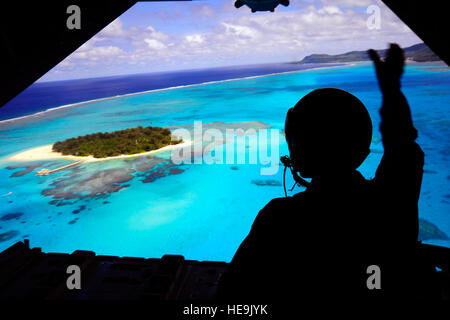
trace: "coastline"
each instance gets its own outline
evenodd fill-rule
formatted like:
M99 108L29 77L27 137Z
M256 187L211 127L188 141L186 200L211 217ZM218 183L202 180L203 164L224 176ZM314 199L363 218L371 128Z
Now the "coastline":
M53 144L46 145L33 148L22 151L11 156L5 159L8 161L21 162L27 161L46 160L62 160L60 159L69 160L84 160L84 162L94 162L137 157L149 155L156 153L167 151L192 145L192 141L188 140L181 143L173 145L168 145L164 147L146 152L135 154L114 156L102 158L96 158L92 156L81 156L63 155L59 152L55 152L52 150Z
M247 80L264 77L269 77L287 74L297 73L315 70L335 68L354 65L350 63L329 63L331 65L323 65L328 63L324 63L320 66L299 70L287 71L275 73L270 73L262 75L250 76L238 78L219 80L176 86L171 87L134 92L89 100L72 103L50 108L31 114L8 119L0 120L0 126L19 121L39 117L51 112L60 110L62 109L75 107L97 102L132 96L178 89L221 83L233 81Z

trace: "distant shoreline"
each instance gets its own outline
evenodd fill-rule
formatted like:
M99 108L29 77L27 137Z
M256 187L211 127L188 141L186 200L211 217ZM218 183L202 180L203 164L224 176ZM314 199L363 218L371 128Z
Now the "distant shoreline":
M350 62L340 62L318 63L321 66L315 66L316 62L309 68L304 69L265 74L263 75L249 76L238 78L211 81L163 88L134 92L99 98L66 104L55 107L49 108L45 110L22 116L1 120L0 121L0 126L19 122L41 117L48 113L51 113L63 109L81 106L86 104L115 99L131 96L157 92L193 87L221 83L225 82L245 80L264 77L268 77L288 74L305 72L314 70L338 68L352 66L366 63L370 63L370 61L354 61ZM410 61L406 61L411 65L427 65L442 64L446 66L445 62L439 61L422 62ZM299 62L285 62L285 64L299 64ZM309 65L307 62L302 65Z
M356 50L338 54L328 54L314 53L304 57L301 61L297 62L300 64L313 63L341 63L359 61L371 61L367 52L367 50ZM403 48L403 51L405 58L416 62L425 62L442 61L425 43L418 43L413 45ZM377 49L380 56L384 56L387 52L388 49Z
M102 158L96 158L92 156L80 156L64 155L61 153L52 151L53 144L41 146L25 150L15 154L11 156L6 159L8 161L24 162L25 161L48 160L85 160L85 162L93 162L137 157L149 155L156 153L167 151L192 145L192 141L187 140L181 143L173 145L168 145L164 147L146 152L134 154L114 156Z
M322 63L316 67L312 66L306 69L264 74L264 75L249 76L238 78L210 81L199 83L176 86L164 88L147 90L143 91L127 93L118 95L99 98L83 101L72 103L50 108L31 114L8 119L0 120L0 125L26 120L43 116L48 113L67 108L80 106L91 103L110 100L120 98L131 96L164 91L186 88L227 82L245 80L266 77L276 76L286 74L296 73L314 70L327 69L352 65L352 63ZM289 62L285 64L290 64Z

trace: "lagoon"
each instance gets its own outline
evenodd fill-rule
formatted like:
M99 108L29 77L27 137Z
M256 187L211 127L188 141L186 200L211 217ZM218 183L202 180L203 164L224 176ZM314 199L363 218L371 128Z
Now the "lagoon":
M23 239L30 239L31 246L41 247L45 252L71 252L78 249L94 251L98 254L160 258L164 254L182 254L188 259L230 261L238 246L247 234L258 211L274 197L283 197L282 168L270 176L261 175L262 164L173 164L170 151L142 157L87 163L43 177L35 175L43 167L51 169L71 162L66 159L51 159L25 162L9 161L8 157L18 152L75 136L142 126L180 127L187 128L199 120L205 124L222 123L222 129L238 123L247 130L257 123L280 131L279 155L287 155L287 148L282 131L287 110L309 91L321 87L334 87L346 90L357 96L367 107L372 118L374 129L371 153L359 170L367 178L372 178L383 152L378 129L381 98L372 66L366 62L349 65L275 73L249 77L243 73L241 79L223 81L216 79L211 83L184 84L176 88L136 93L132 92L106 99L102 98L66 107L51 105L33 108L34 115L22 115L20 120L0 122L0 246L2 250ZM402 87L411 107L414 123L419 133L418 141L425 153L425 170L419 204L419 215L427 233L421 234L425 242L450 247L450 241L444 238L450 234L450 160L450 69L439 63L407 65ZM68 83L46 84L46 91L71 90ZM244 148L234 147L246 156L256 146L250 143ZM286 185L288 189L294 182L289 176ZM0 108L1 119L7 117ZM303 189L297 187L292 194Z

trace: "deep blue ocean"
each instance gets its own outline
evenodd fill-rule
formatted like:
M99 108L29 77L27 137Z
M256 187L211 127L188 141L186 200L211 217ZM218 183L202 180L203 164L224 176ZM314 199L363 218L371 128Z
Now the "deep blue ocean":
M280 63L278 64L265 64L223 67L207 69L177 71L127 75L51 82L36 82L30 86L0 109L0 120L9 119L31 114L51 108L74 103L113 96L179 86L247 77L315 68L326 66L330 66L334 64L312 64L306 65L290 63Z
M255 163L173 164L171 151L140 157L86 163L45 176L35 175L42 168L52 169L74 161L67 159L28 161L12 161L10 157L25 150L51 144L57 141L81 135L150 125L191 128L195 121L201 121L205 127L221 130L238 127L244 130L267 128L276 129L279 144L277 148L270 146L266 151L281 156L289 153L282 132L287 110L311 90L322 87L335 87L351 92L365 104L371 116L374 128L370 154L359 169L366 178L372 178L383 154L381 139L378 129L381 98L372 65L368 62L308 69L300 65L280 64L222 68L41 83L35 83L0 110L0 203L0 251L21 240L29 239L32 247L41 247L44 252L72 252L77 249L94 251L98 254L160 258L164 254L182 254L188 259L230 261L239 245L247 234L256 215L272 198L284 196L282 167L271 175L262 175L260 170L268 165L259 161ZM418 142L425 153L424 177L419 201L420 239L425 242L450 247L450 69L442 63L407 64L403 80L403 90L410 104L414 123L419 133ZM223 141L217 145L234 146L234 156L247 158L261 146L249 137L243 141ZM286 184L289 189L294 181L287 174ZM253 137L259 141L263 134L257 130ZM338 155L330 154L330 163ZM290 195L303 190L297 187ZM206 157L214 152L204 150ZM272 163L279 164L279 156ZM321 236L320 225L316 236Z

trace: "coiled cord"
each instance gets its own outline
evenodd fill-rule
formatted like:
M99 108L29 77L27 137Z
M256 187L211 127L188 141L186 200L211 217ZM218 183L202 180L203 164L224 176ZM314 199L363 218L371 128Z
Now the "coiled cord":
M311 183L302 178L294 168L292 162L292 161L288 156L284 156L280 158L280 160L283 164L285 166L283 176L283 185L285 196L287 199L287 194L285 182L286 169L289 167L294 178L295 182L290 191L292 191L298 183L301 186L305 187L309 187Z

